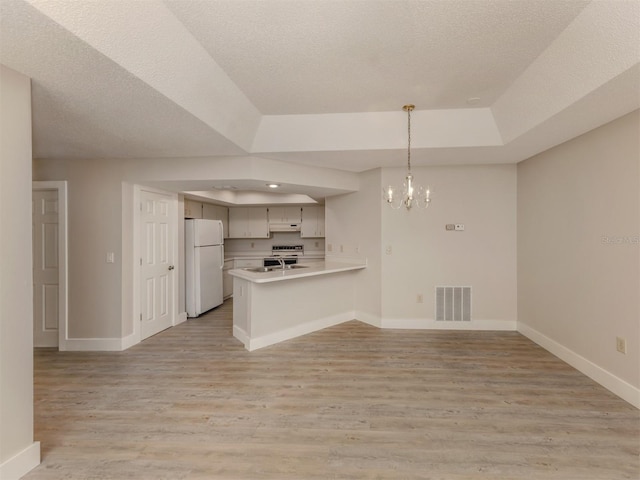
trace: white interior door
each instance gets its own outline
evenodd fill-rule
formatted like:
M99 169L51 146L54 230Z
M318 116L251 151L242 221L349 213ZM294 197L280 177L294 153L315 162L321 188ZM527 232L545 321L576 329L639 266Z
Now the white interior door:
M59 236L58 227L59 203L57 190L34 190L32 194L33 244L33 303L34 347L58 347L59 306L59 255L58 242Z
M140 261L141 323L141 340L146 338L174 325L174 283L175 279L173 239L173 233L177 227L171 213L172 195L156 192L141 190L140 195L141 202L140 221L140 247L141 257Z

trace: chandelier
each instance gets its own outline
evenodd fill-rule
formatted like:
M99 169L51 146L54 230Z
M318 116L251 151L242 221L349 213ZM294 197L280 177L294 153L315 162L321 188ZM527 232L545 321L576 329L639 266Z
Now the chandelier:
M413 206L420 208L427 208L431 202L431 192L428 185L426 189L419 185L414 184L414 178L411 172L411 113L416 106L410 104L404 106L403 110L407 112L408 118L408 134L407 163L408 167L403 186L402 191L396 186L390 185L383 188L383 197L386 203L396 210L403 206L409 211Z

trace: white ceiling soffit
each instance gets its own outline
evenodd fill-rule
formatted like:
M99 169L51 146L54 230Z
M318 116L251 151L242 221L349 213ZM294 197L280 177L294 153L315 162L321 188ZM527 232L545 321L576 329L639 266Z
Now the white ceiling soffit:
M217 0L120 2L77 0L0 0L0 62L33 78L34 154L41 158L141 158L251 155L317 167L356 172L382 166L403 165L406 151L406 116L400 107L407 102L417 104L412 117L412 159L415 165L517 162L640 107L638 65L640 61L640 1L532 0L367 1ZM235 178L261 181L265 173ZM479 98L471 109L466 100L471 97Z
M357 191L360 185L359 175L341 170L311 165L308 166L269 159L244 156L242 157L206 157L182 159L166 158L157 159L154 163L154 168L150 170L147 161L136 159L121 160L119 167L125 176L124 180L135 182L142 178L146 178L145 184L173 191L194 192L211 191L222 203L247 203L248 199L236 194L241 190L273 195L274 191L266 185L272 183L279 183L278 194L305 195L317 200L325 197ZM180 177L176 173L175 164L177 160L181 162ZM295 203L309 203L308 199L297 198ZM228 194L220 195L221 190L229 190Z

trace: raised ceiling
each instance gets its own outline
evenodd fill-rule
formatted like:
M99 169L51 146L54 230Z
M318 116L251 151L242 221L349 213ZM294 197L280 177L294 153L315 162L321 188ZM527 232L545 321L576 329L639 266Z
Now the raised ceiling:
M414 165L516 163L640 107L640 3L633 0L446 0L401 1L267 0L150 0L131 2L72 0L0 0L0 62L33 78L33 122L34 156L38 158L142 158L248 156L353 172L379 167L402 166L406 142L406 118L400 107L406 103L416 104L412 125Z

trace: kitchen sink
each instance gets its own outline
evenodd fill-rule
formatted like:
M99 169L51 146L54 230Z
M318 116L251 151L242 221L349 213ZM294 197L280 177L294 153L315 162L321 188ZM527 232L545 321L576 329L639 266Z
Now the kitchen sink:
M256 267L244 268L243 270L256 273L263 273L281 270L283 270L282 266L270 266L268 267ZM294 264L290 265L286 265L284 270L298 269L303 268L307 268L307 265L301 265Z
M248 268L244 268L243 270L251 272L257 272L255 273L261 272L263 272L262 273L271 271L274 269L271 267L252 267Z

